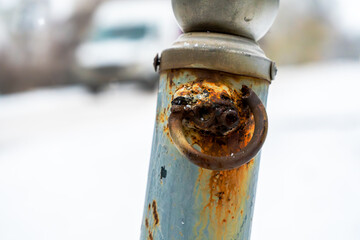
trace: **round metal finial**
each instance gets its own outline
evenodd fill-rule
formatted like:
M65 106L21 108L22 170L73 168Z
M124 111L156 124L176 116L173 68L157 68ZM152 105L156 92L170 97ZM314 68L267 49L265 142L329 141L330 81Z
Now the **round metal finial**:
M257 41L266 34L275 19L279 5L279 0L225 0L221 1L217 0L172 0L173 11L180 26L184 32L202 32L206 31L233 34L246 37Z

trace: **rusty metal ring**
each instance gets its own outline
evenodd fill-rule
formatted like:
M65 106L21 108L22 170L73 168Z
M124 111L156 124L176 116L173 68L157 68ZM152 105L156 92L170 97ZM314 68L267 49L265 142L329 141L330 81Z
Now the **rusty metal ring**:
M183 125L182 121L184 116L184 111L174 111L170 114L168 122L169 124L170 135L178 150L193 163L200 167L212 170L230 170L241 166L249 162L253 158L254 158L261 149L266 138L268 127L268 120L266 110L258 96L249 88L243 85L243 89L249 93L243 96L245 102L249 107L253 114L255 123L255 127L253 135L249 143L241 150L228 156L213 156L200 152L190 145L185 136L183 130Z

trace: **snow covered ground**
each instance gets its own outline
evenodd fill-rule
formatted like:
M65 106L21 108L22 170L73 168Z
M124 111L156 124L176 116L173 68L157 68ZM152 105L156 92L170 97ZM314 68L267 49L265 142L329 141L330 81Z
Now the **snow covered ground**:
M98 96L93 96L80 87L38 90L30 92L0 97L0 240L59 240L138 239L142 215L155 112L156 94L143 92L130 86L110 87ZM268 138L263 150L252 234L252 240L300 240L337 239L360 240L360 102L359 98L360 80L360 63L333 62L296 67L282 67L277 78L271 86L268 104L270 126Z

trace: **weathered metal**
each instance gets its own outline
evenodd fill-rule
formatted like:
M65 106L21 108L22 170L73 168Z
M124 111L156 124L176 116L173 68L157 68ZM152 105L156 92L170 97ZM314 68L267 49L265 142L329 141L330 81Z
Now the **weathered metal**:
M160 71L183 68L196 68L214 70L259 78L271 81L275 78L271 73L274 63L266 57L263 51L254 40L248 39L243 37L218 33L207 33L196 32L192 33L186 33L180 36L171 47L162 52L161 57Z
M194 86L195 89L198 84L208 85L214 88L219 87L219 91L231 95L235 95L241 106L239 115L241 134L234 134L231 138L227 136L220 138L210 134L204 134L184 126L188 143L207 154L218 156L229 155L244 148L251 139L255 126L253 117L248 106L241 97L241 89L244 84L253 90L265 106L269 82L265 80L221 72L198 69L175 69L161 72L158 101L157 113L152 152L149 170L147 193L141 239L202 239L249 239L260 157L259 154L248 163L236 169L225 171L214 171L199 167L191 162L183 154L179 152L170 135L169 124L169 117L171 113L172 102L175 98L175 92L185 86ZM157 204L158 222L152 213L153 209L147 209L155 200Z
M172 139L180 152L185 156L193 163L200 167L212 170L228 170L237 168L250 161L260 150L265 140L267 132L267 124L268 124L266 111L261 101L251 89L243 85L241 91L241 99L231 99L228 93L224 93L224 87L213 88L206 86L203 82L200 84L193 84L189 89L191 93L175 98L172 102L171 113L168 120L168 125ZM240 124L239 111L243 107L244 103L248 105L250 110L253 115L255 124L255 128L249 143L243 148L226 155L215 156L203 153L191 146L188 142L184 133L183 120L192 123L195 127L187 126L194 131L199 131L204 139L209 135L217 137L217 141L225 142L229 142L238 137L233 135L243 134L243 128L244 122ZM182 87L179 91L187 87ZM196 97L192 96L196 93Z
M200 30L205 33L184 33L171 47L155 58L154 63L155 69L160 69L160 79L156 120L141 233L141 239L175 240L180 239L194 240L207 239L211 240L226 239L235 239L248 240L250 236L260 158L260 150L266 136L267 128L266 101L269 86L276 73L276 65L267 58L255 41L268 27L263 26L255 27L250 24L248 29L242 24L227 27L221 16L215 16L224 32L242 35L238 36L206 32L213 29L213 25L201 24ZM190 19L185 19L183 10L178 7L192 4L202 17L207 18L211 3L220 6L212 0L203 1L173 0L173 4L177 18L185 21L184 29L200 20L192 17L194 12L189 13ZM255 10L254 18L263 21L267 19L256 14L264 14L264 6L271 6L269 16L275 15L273 10L279 1L259 1L237 0L243 3L243 8L238 8L240 15ZM224 11L220 9L219 14L230 11L234 7L238 6L226 1L217 1L228 5ZM259 12L252 5L258 2ZM228 31L238 27L236 32ZM253 37L253 41L244 37ZM253 20L246 19L247 24Z
M244 36L251 39L258 40L268 31L275 18L279 4L279 0L225 0L221 1L217 0L172 0L175 16L179 24L182 28L184 32L189 32L206 31L228 33L236 35Z

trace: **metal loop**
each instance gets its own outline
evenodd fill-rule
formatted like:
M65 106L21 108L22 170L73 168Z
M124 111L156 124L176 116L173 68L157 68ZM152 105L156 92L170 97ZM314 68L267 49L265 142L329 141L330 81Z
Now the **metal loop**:
M212 170L230 170L241 166L249 162L253 158L254 158L261 149L266 138L268 127L268 120L266 110L258 96L250 88L243 86L248 93L243 97L245 102L249 107L253 114L255 123L255 129L251 140L244 148L230 156L220 156L222 157L208 155L197 150L189 144L184 134L182 121L184 116L184 111L172 111L168 119L170 134L172 139L179 151L193 163L200 167Z

